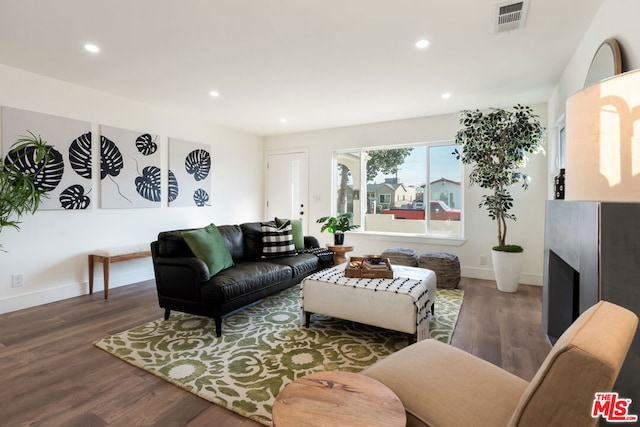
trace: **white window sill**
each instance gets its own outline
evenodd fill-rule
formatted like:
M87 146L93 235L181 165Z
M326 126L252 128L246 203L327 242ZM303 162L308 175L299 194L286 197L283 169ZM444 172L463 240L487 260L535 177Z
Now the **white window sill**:
M355 232L348 232L349 235L354 236L361 236L365 238L372 238L381 241L390 241L398 243L411 243L437 245L448 246L461 246L467 241L461 236L451 236L451 237L440 235L424 235L426 234L417 235L402 233L366 232L368 231L357 231Z

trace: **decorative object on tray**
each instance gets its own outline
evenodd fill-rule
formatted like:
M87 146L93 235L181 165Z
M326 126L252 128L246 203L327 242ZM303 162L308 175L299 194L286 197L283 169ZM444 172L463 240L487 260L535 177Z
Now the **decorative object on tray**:
M381 258L378 256L367 255L366 257L351 257L344 273L345 277L358 278L393 278L393 271L388 258Z
M378 264L382 263L383 259L381 255L365 255L365 257L364 257L366 261L372 264Z
M334 234L334 245L340 245L344 244L344 232L353 230L360 227L359 226L351 223L354 215L348 212L338 215L337 217L329 216L319 218L316 222L318 223L322 223L321 232L327 231Z

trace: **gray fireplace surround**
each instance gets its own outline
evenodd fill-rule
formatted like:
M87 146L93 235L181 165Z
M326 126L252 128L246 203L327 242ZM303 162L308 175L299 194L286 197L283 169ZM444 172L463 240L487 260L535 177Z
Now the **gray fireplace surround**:
M542 322L552 344L579 314L600 300L606 300L627 308L640 315L640 203L549 200L546 205L542 313ZM632 399L630 414L640 414L640 332L637 332L614 388L622 397Z

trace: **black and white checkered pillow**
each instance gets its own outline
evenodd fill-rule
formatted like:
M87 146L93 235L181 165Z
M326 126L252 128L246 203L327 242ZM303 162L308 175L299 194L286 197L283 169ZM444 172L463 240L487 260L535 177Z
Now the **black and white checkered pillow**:
M263 250L262 257L265 258L275 257L287 255L294 255L297 253L293 239L292 228L290 221L286 221L279 228L272 223L261 223Z

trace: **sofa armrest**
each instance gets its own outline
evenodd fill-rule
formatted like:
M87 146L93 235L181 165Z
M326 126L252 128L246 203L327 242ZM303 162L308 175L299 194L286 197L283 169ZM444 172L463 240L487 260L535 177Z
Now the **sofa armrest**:
M210 277L209 270L205 262L197 257L156 257L153 261L156 267L160 268L161 270L172 269L184 269L188 271L188 274L185 270L185 273L197 280L203 282L208 281Z
M153 259L156 281L156 285L161 307L164 299L180 300L198 302L202 299L201 293L202 285L209 280L209 270L205 263L201 260L195 257L164 257L154 256Z
M320 247L318 239L313 236L304 236L304 241L305 249L315 248L319 248Z

